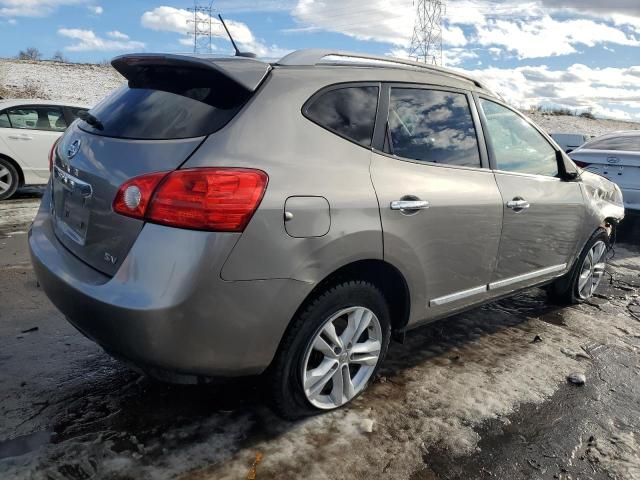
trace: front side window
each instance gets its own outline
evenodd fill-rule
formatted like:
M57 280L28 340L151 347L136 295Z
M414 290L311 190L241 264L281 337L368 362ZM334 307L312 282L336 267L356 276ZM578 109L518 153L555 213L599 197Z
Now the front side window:
M555 150L547 140L534 128L520 116L509 109L489 100L481 99L481 104L487 123L487 128L491 143L497 169L504 171L551 176L558 176L558 164Z
M480 167L480 157L475 127L466 95L461 93L411 88L391 88L388 122L388 141L392 154L409 159L427 162L459 166Z
M10 128L11 126L7 113L3 113L5 112L1 113L0 114L0 128Z
M328 129L355 142L367 147L371 146L378 101L378 87L372 86L355 86L329 90L313 100L311 104L306 108L306 114L311 120Z
M27 107L15 107L7 111L12 128L52 131L62 132L68 127L64 117L62 109L57 107L41 106Z

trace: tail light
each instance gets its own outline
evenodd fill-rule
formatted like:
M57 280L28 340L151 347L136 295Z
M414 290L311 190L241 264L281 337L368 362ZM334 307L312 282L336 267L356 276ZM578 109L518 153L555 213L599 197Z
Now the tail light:
M590 164L591 163L575 160L572 161L577 165L577 166L581 168L585 168L589 166Z
M134 178L126 182L120 187L113 204L114 211L120 214L159 224L183 228L203 230L237 232L243 231L261 202L269 177L261 170L237 168L197 168L149 174Z
M53 144L49 153L49 171L52 172L54 164L55 153L56 149L57 146L60 141L59 137Z

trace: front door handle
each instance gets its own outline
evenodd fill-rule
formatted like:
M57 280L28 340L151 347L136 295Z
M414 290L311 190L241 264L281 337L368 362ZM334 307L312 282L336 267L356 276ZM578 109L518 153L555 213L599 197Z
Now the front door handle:
M429 202L422 200L398 200L396 201L392 201L390 205L391 210L397 210L405 212L411 212L423 209L429 209Z
M521 211L530 208L530 203L527 201L519 197L514 198L514 199L507 202L507 207L515 211Z

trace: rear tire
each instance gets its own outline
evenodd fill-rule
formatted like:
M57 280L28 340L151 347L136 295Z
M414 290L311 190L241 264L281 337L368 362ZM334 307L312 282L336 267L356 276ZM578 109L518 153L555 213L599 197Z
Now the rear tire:
M589 299L594 293L604 275L606 264L606 256L610 246L609 237L604 229L598 229L587 242L580 255L569 273L553 282L547 289L549 298L552 302L566 305L583 303Z
M267 376L270 385L275 411L285 418L295 419L342 407L360 395L374 377L387 352L390 336L390 318L388 305L381 291L371 283L364 281L347 281L328 288L317 295L302 308L294 318L282 341L280 348Z
M20 183L20 178L16 167L10 162L4 158L0 157L0 201L7 199L14 195L18 188Z

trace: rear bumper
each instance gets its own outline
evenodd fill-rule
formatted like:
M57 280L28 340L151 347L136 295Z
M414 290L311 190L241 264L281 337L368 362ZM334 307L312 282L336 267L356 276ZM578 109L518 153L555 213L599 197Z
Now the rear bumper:
M48 297L74 326L109 352L149 371L158 370L198 376L234 376L260 373L270 364L290 319L313 286L307 283L285 279L231 282L222 280L219 274L222 265L237 240L237 234L192 231L146 224L115 277L108 277L86 265L62 246L53 233L46 194L42 205L29 233L30 252L36 275Z

